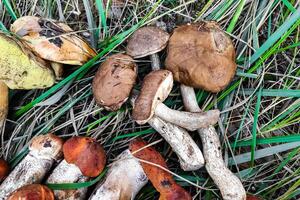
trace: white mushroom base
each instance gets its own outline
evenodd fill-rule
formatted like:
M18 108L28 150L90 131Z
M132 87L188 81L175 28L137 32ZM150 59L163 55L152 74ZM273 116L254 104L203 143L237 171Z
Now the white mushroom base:
M137 159L133 157L129 150L126 150L118 156L118 160L114 161L108 172L106 177L104 181L98 185L93 193L89 199L90 200L130 200L134 199L137 194L143 186L147 183L148 179L144 172L142 167Z

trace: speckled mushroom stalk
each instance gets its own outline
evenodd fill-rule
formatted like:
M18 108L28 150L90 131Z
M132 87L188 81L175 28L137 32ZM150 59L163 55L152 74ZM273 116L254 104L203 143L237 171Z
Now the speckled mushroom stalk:
M158 152L152 147L147 147L147 143L141 139L136 139L130 143L129 148L134 157L139 159L145 173L155 188L160 194L159 200L191 200L192 198L190 194L177 184L170 173L163 169L168 169L167 165L164 159L159 152Z
M83 182L88 181L91 177L95 177L99 175L103 170L105 166L106 160L106 156L104 151L101 145L97 143L94 139L86 137L72 137L65 142L63 146L64 159L53 171L46 181L49 183L70 183ZM56 200L82 200L86 198L87 188L80 188L82 189L70 190L54 190Z
M3 127L4 127L8 111L8 88L4 82L0 81L0 134L1 132Z
M238 177L237 177L227 168L222 156L221 146L218 134L213 126L206 128L202 128L197 130L200 136L202 142L203 150L203 154L206 162L205 166L208 173L220 190L224 200L246 200L246 193L242 183ZM181 92L186 110L191 111L197 112L201 111L197 103L195 93L193 88L186 86L182 84L181 87Z
M126 150L118 156L116 161L114 161L108 171L104 181L97 185L96 188L88 200L130 200L135 199L135 197L143 186L147 183L148 179L144 172L142 167L137 159L133 157L129 150Z
M148 121L151 127L155 129L167 142L178 157L181 168L186 171L191 171L196 170L204 166L204 159L201 151L195 142L186 130L166 121L165 121L154 115ZM130 100L133 106L137 97L137 94L133 94Z
M25 185L35 183L40 183L46 174L50 169L55 161L61 158L62 154L62 149L63 141L58 137L52 134L43 135L37 136L33 139L29 147L29 152L27 156L19 163L2 183L0 186L0 199L7 199L10 194L14 191Z
M22 187L13 192L9 197L8 200L55 200L53 192L47 187L43 185L37 184L31 184Z

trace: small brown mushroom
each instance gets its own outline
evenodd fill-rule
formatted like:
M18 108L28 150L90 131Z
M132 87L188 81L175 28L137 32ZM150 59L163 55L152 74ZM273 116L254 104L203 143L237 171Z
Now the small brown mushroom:
M259 197L254 195L248 194L247 193L247 197L246 200L263 200Z
M151 26L147 26L149 27L143 27L134 32L130 38L128 39L128 43L126 49L126 53L134 58L139 58L143 57L150 56L151 60L152 68L156 70L160 69L159 62L155 61L160 59L159 58L157 54L157 53L164 49L167 45L169 38L170 37L168 33L161 29L157 27Z
M165 120L174 124L192 131L194 130L212 125L216 123L219 117L219 110L213 110L206 112L202 112L194 113L174 110L169 108L162 103L168 96L172 88L173 84L173 77L171 72L167 70L157 70L148 74L144 79L140 95L138 97L135 103L132 115L134 120L139 124L144 124L148 122L152 118L154 114L159 117Z
M8 174L9 172L9 166L7 162L3 159L0 159L0 182L2 182Z
M135 83L137 75L137 67L132 58L128 55L119 53L111 56L104 61L99 68L93 80L93 91L94 97L98 105L102 106L106 109L111 111L115 111L119 109L122 105L128 98L133 87Z
M3 127L4 127L8 111L8 88L4 82L0 81L0 112L0 134L1 132ZM0 180L1 182L1 177Z
M164 159L159 152L158 152L152 147L146 147L147 143L140 139L136 139L130 143L129 149L135 158L141 159L140 162L142 166L145 173L155 188L160 194L160 200L191 200L192 198L190 194L177 184L170 173L157 166L155 166L148 163L152 163L160 166L168 170L168 168Z
M183 25L175 29L169 41L168 52L165 64L168 70L172 71L175 80L185 85L206 90L212 92L219 92L227 86L235 75L236 68L235 59L235 52L233 44L231 40L219 26L216 22L203 21L198 23Z
M76 136L69 139L64 143L63 147L64 159L54 170L47 180L48 183L71 183L88 181L92 177L98 176L103 170L105 166L106 161L106 157L105 152L101 145L91 138L87 137L82 137ZM57 200L67 200L76 199L78 200L85 199L87 192L87 188L82 188L75 190L55 190L54 193Z
M69 26L63 23L54 20L42 18L31 16L24 16L17 19L11 26L11 31L15 33L22 38L35 54L46 60L52 61L52 66L58 78L62 76L62 64L77 65L81 65L88 61L88 60L96 55L96 53L91 46L78 35L71 32L74 32Z
M0 186L0 199L7 199L10 194L14 191L26 185L36 183L40 183L46 174L50 169L55 161L59 160L62 155L62 147L63 143L62 139L52 134L47 134L45 135L41 135L33 138L29 147L29 152L26 156L12 171L2 183Z
M37 184L30 184L32 185L27 185L20 188L15 191L9 196L8 200L54 200L54 195L52 191L47 187L43 185Z

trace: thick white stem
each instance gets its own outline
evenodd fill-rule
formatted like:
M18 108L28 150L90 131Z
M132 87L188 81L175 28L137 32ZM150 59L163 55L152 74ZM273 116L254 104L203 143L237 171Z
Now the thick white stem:
M63 64L55 62L52 62L50 63L55 75L56 79L56 80L60 80L63 79L63 72L64 74Z
M47 178L47 183L71 183L84 182L89 180L89 177L84 176L76 165L67 163L64 159L53 171L51 175ZM82 189L72 190L54 190L55 199L58 200L81 200L85 199L87 192L87 188L80 188Z
M198 129L198 132L201 138L203 145L203 152L206 162L205 166L207 171L213 180L220 190L224 200L246 200L246 193L244 188L239 178L234 175L226 166L224 161L222 157L221 146L218 135L214 127L210 126L211 127ZM197 103L195 93L193 88L181 84L181 91L184 103L186 110L193 112L199 112L201 111Z
M2 200L7 199L12 192L19 188L28 184L36 183L40 183L44 177L46 173L50 170L51 167L54 162L54 160L52 157L48 157L42 156L32 152L29 152L29 153L15 168L9 175L2 183L0 186L0 199Z
M126 150L118 156L118 160L115 161L110 168L104 181L98 185L93 193L88 200L133 200L142 187L147 183L148 179L144 172L142 167L137 159L133 157L129 150Z
M176 154L178 156L181 168L185 171L193 171L203 167L205 162L201 151L197 145L187 131L175 125L165 121L154 115L148 122L169 144L172 148L172 149Z
M158 104L155 110L155 115L164 120L174 124L191 131L194 131L200 128L204 128L217 123L220 114L219 110L212 110L205 112L187 112L175 110L171 109L162 103L161 103L159 104Z
M150 55L151 65L151 67L153 71L158 70L160 70L160 59L158 54L157 53L153 53L155 54Z

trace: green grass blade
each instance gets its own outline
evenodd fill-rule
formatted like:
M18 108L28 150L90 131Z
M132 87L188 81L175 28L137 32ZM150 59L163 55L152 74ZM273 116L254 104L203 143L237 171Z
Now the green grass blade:
M234 29L239 17L241 14L246 2L246 0L240 0L239 4L235 13L226 31L229 33L233 33L232 32Z
M100 29L100 27L102 24L103 30L104 33L103 34L105 39L106 33L108 33L108 29L106 19L105 8L103 6L103 1L99 0L94 1L96 2L97 10L98 8L98 13L100 18L101 24L100 23L99 26L98 32Z
M292 12L296 12L296 10L292 4L287 0L281 0L288 9Z
M271 97L300 97L300 90L296 90L282 89L263 89L261 94L262 96ZM240 94L251 95L256 90L254 89L242 89L244 90L240 91Z
M139 136L147 134L152 134L156 132L154 129L150 128L151 129L148 129L141 131L136 132L128 134L121 135L117 136L116 137L112 139L112 143L113 142L120 139L131 137Z
M6 9L14 21L18 18L13 9L9 0L4 0L2 1Z

